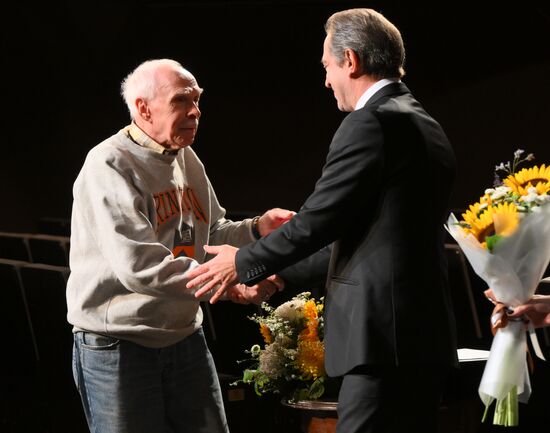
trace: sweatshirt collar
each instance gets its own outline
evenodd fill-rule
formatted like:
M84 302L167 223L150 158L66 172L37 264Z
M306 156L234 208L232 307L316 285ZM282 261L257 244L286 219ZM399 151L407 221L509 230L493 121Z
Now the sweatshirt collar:
M128 137L135 143L145 148L152 150L157 153L164 154L175 155L180 149L174 150L168 149L157 142L150 137L144 132L133 122L125 128L125 132Z

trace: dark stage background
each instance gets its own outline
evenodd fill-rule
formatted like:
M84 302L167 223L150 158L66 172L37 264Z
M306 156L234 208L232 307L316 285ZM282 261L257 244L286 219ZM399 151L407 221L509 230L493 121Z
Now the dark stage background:
M98 2L73 0L33 4L27 0L2 6L0 13L3 112L0 169L0 232L40 232L43 219L69 220L72 185L89 149L130 122L119 91L120 81L137 65L146 59L168 57L178 60L194 74L205 91L200 105L203 115L194 148L204 162L219 199L231 215L257 214L276 206L297 210L308 196L320 174L333 133L345 114L338 111L331 91L324 88L324 71L320 65L325 20L335 11L353 7L371 7L384 13L402 32L407 49L406 84L444 128L455 148L460 172L450 207L457 210L478 199L483 190L492 184L494 165L510 159L518 147L536 154L536 164L550 163L549 129L550 119L550 6L525 0L512 9L498 2L340 1L302 0L280 1L126 1ZM71 334L65 318L65 280L69 268L45 269L43 264L24 264L18 275L27 281L14 280L12 263L0 267L0 287L15 289L3 292L2 328L7 330L5 347L13 348L0 393L0 428L1 432L79 433L87 430L70 371ZM205 329L221 375L229 420L233 433L263 432L268 433L296 433L296 415L284 411L277 401L256 398L248 387L245 397L229 400L230 379L242 369L236 362L259 337L256 327L246 317L258 309L221 302L212 307ZM549 423L546 390L550 381L548 363L538 364L530 404L522 408L520 429L501 429L479 424L481 405L476 393L481 365L469 362L451 382L441 411L444 433L506 432L530 433ZM489 348L491 339L487 322L492 307L483 297L484 284L467 269L461 255L449 249L450 272L461 347ZM419 185L411 178L411 193L417 194L419 213L425 200L430 200L431 185ZM23 286L29 303L32 326L17 308ZM26 329L35 329L37 346L31 347ZM548 357L550 344L546 332L542 340ZM478 314L482 323L474 337L474 322ZM474 290L467 290L470 272ZM271 305L278 305L285 298L274 298Z
M122 77L146 58L173 57L194 73L205 92L201 104L203 115L194 148L202 159L221 202L230 212L260 212L275 206L298 209L312 189L320 173L330 140L344 114L338 111L331 92L324 88L324 72L320 64L325 20L333 11L365 5L381 11L401 29L407 48L406 83L431 114L441 122L454 145L459 165L459 179L451 204L457 209L475 200L492 181L494 164L509 159L518 147L536 153L537 163L550 162L548 133L550 89L550 18L549 7L526 0L514 8L475 2L343 1L298 0L288 1L199 1L77 2L44 2L37 6L27 2L5 6L1 16L3 77L3 153L0 164L0 185L4 211L0 213L0 231L37 231L37 221L42 217L69 218L72 184L89 149L128 123L129 119L118 89ZM418 189L419 204L430 195L430 185L416 185L411 178L411 190Z

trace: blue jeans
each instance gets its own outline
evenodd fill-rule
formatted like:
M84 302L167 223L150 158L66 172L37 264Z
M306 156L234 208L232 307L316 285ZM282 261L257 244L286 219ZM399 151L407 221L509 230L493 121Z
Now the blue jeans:
M178 343L162 349L147 348L130 342L87 332L74 333L73 362L73 375L81 397L89 428L92 433L228 433L221 391L213 360L201 329Z

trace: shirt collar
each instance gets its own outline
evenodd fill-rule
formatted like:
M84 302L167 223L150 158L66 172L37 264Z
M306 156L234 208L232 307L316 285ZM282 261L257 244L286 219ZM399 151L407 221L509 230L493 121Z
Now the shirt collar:
M376 82L366 90L356 103L355 110L357 110L364 107L368 101L377 91L386 86L393 83L400 82L400 79L396 78L385 78Z
M125 128L126 133L131 140L135 143L141 146L152 150L157 153L164 154L177 154L179 149L175 150L168 149L157 142L150 137L144 132L133 122Z

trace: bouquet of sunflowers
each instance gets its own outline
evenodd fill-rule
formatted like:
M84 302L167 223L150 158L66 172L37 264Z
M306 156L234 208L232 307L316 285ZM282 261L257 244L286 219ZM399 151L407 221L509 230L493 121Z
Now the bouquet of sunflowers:
M459 222L452 213L447 221L447 229L457 242L475 271L493 291L495 302L504 307L504 312L492 317L492 321L499 320L508 308L522 304L533 296L550 261L550 205L550 166L541 165L518 170L519 165L534 159L532 153L523 158L524 150L516 150L513 161L495 166L495 186L486 190L477 202L471 205ZM527 344L524 321L509 321L505 327L496 330L479 388L480 397L486 407L484 420L491 402L496 401L493 423L498 425L513 426L518 425L518 401L527 403L531 392L526 355ZM544 359L536 338L533 326L527 324L536 355ZM501 180L499 173L505 173L505 178Z
M280 394L289 401L314 400L322 396L325 390L324 350L323 335L323 299L316 301L309 292L304 292L275 308L264 302L261 306L266 315L253 315L250 319L258 323L264 342L264 348L257 344L247 351L252 357L248 360L253 366L244 370L241 382L253 384L256 394L261 395L269 392Z

